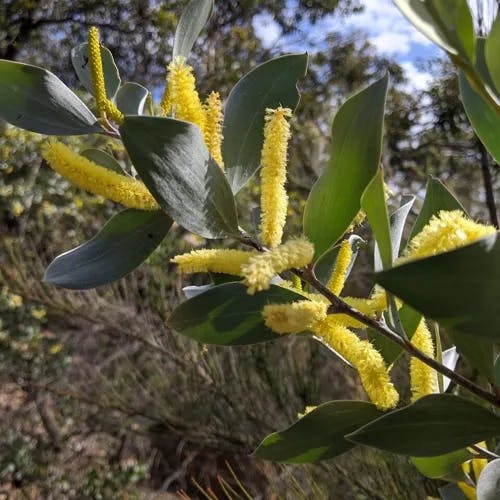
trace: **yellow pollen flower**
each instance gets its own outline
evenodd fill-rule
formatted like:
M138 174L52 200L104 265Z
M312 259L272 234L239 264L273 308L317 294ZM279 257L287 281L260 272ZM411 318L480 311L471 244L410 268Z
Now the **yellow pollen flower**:
M248 288L248 292L251 296L257 291L269 289L272 278L277 274L288 269L304 267L310 263L314 256L314 245L304 239L293 239L273 249L269 252L258 254L254 256L242 267L242 271L245 277L245 282Z
M351 262L352 256L352 251L351 246L348 240L343 240L338 252L334 268L327 286L330 290L330 291L336 295L340 295L345 283L347 270Z
M210 272L227 274L244 277L241 267L249 261L258 252L254 251L248 251L229 249L202 249L179 255L170 260L171 262L178 265L181 272L186 273Z
M74 152L61 142L55 141L50 141L42 146L42 155L51 167L55 171L77 186L94 194L102 196L130 208L145 210L159 210L159 205L142 182L102 167Z
M405 262L410 260L427 257L455 249L462 246L472 243L481 238L495 233L496 229L492 226L477 223L468 218L464 213L459 210L453 211L441 211L430 219L429 223L411 240L407 251L401 262Z
M261 223L262 239L265 245L272 248L280 245L286 220L288 197L284 186L286 181L287 149L290 136L290 126L287 120L293 114L290 109L280 107L274 110L270 108L266 110L263 147L261 153Z
M410 373L412 396L412 402L413 402L425 396L436 392L436 375L434 370L421 361L416 358L412 357L410 361ZM418 349L431 358L435 357L432 335L427 327L424 319L422 319L419 324L410 342Z
M96 27L91 27L88 32L88 47L89 61L91 72L93 87L98 110L102 118L109 117L118 124L123 123L124 116L118 109L114 103L108 99L106 94L105 83L100 45L99 32Z
M168 66L167 85L160 104L162 110L165 115L171 113L175 118L191 122L199 126L204 132L206 120L205 112L195 85L195 77L193 73L193 68L187 64L184 57L176 57Z
M219 166L224 170L224 166L221 149L223 136L222 135L222 123L223 117L221 100L218 92L211 92L208 97L204 106L206 118L204 133L204 137L206 145L210 153Z
M324 321L318 323L313 330L330 346L355 367L359 374L363 387L371 400L380 410L387 410L395 407L399 399L399 395L390 379L387 367L381 355L369 341L361 339L347 328L335 320L332 316L328 316Z
M327 314L327 303L304 300L286 304L269 304L264 306L263 313L266 326L275 332L281 334L297 334L312 329L317 322L325 319Z

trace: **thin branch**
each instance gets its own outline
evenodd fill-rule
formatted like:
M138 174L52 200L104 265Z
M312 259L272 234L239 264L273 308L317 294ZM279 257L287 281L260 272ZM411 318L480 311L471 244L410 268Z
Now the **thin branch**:
M488 208L491 223L495 228L499 229L499 222L497 212L495 199L494 194L492 178L490 169L490 165L488 153L485 147L482 142L478 141L478 148L480 153L481 159L481 166L486 197L486 204Z
M488 450L477 445L473 445L468 448L470 448L475 451L478 455L489 460L495 460L500 458L500 456Z

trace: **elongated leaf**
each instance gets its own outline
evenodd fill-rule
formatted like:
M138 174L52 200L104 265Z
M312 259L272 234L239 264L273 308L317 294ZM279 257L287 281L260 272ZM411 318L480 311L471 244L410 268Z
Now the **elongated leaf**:
M304 296L287 289L272 285L270 289L251 296L247 294L246 288L241 282L234 282L215 286L183 303L175 309L168 321L171 328L176 331L200 342L219 345L238 345L251 344L269 341L282 337L266 327L263 320L262 311L265 305L271 303L283 303L304 300Z
M466 0L394 0L394 2L408 19L419 31L436 44L451 54L459 55L470 61L474 61L474 33L472 17Z
M500 14L497 13L497 15L490 32L486 40L484 51L487 67L491 78L497 91L497 95L500 95L500 18Z
M465 475L461 468L461 464L472 458L472 454L467 449L463 449L449 453L432 457L412 457L412 462L423 475L432 479L441 479L451 481L459 481L465 479Z
M439 179L431 176L427 182L426 189L426 193L423 205L409 237L409 241L420 232L433 216L438 214L442 210L452 211L453 210L460 210L466 214L466 211L457 199Z
M314 185L307 201L304 214L304 231L309 240L314 243L317 256L321 255L339 240L349 226L360 209L360 199L363 192L377 171L380 161L385 101L388 87L388 75L381 79L352 97L340 108L334 119L332 127L332 143L331 158L324 172Z
M212 14L213 8L213 0L191 0L183 11L176 30L175 34L173 52L173 58L180 56L188 58L195 42L200 33Z
M58 78L52 73L40 67L10 61L0 60L0 118L20 128L31 131L51 135L76 135L94 133L101 131L101 127L96 123L97 119L81 100Z
M116 95L116 104L118 108L123 114L134 115L141 115L143 112L145 103L149 92L147 88L135 82L125 82L119 89Z
M307 54L289 54L268 61L255 68L241 79L232 89L225 105L223 155L228 179L234 193L238 192L256 172L260 164L260 158L263 141L264 118L266 108L276 108L280 106L295 109L299 101L300 95L297 88L297 81L305 75L307 67Z
M314 271L318 279L325 284L327 284L332 274L340 247L340 245L337 245L321 256L315 264ZM346 271L346 280L349 275L357 257L360 247L364 244L364 240L360 237L356 235L351 235L348 239L352 252L351 262Z
M127 209L114 216L101 230L94 238L70 251L64 253L57 257L48 267L43 278L44 282L71 289L88 289L107 284L119 279L132 271L146 259L162 241L170 229L172 222L162 211L143 211L131 209Z
M469 400L460 397L447 394L427 396L408 406L387 414L346 436L347 439L356 443L381 449L400 454L422 457L444 454L467 447L480 441L500 435L500 418L488 410Z
M496 459L489 463L481 473L478 481L476 490L477 494L477 500L498 500L500 497L500 459Z
M375 281L413 307L425 316L435 320L443 325L480 338L500 339L500 316L497 311L500 300L500 239L494 234L465 247L424 259L420 259L382 272L375 275Z
M108 169L119 173L123 175L125 173L119 162L113 157L104 151L97 149L90 148L81 152L80 154L85 157L97 164L104 167Z
M94 92L91 71L89 61L88 48L88 44L85 42L73 48L71 52L71 60L74 68L79 80L89 93L93 96ZM121 81L118 69L111 53L107 48L101 45L101 53L106 93L107 99L113 99L120 85Z
M383 176L383 172L380 168L364 191L361 197L361 206L367 216L376 240L379 253L382 262L383 268L391 268L393 257L392 249L390 225L388 213L385 198L385 193Z
M142 117L128 115L120 129L123 142L135 167L145 184L163 209L177 222L186 229L207 238L219 238L237 235L238 229L235 202L225 175L210 156L199 128L191 123L168 118Z
M268 435L253 453L254 456L262 459L287 463L312 463L339 455L354 447L353 443L344 439L344 435L377 418L383 414L372 404L361 401L332 401L319 406L285 430Z

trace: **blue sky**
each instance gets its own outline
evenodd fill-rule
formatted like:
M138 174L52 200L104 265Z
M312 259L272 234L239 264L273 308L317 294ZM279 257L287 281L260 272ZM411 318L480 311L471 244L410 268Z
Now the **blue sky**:
M430 78L429 74L422 69L420 63L443 54L411 25L395 6L391 0L362 0L365 9L362 13L344 18L336 16L328 16L312 28L302 27L310 36L318 38L330 31L337 31L348 33L358 29L364 31L379 53L393 57L402 65L411 83L410 87L418 89L426 88ZM293 44L292 40L280 39L280 31L279 27L268 14L260 14L254 18L254 28L266 47L273 47L279 44L280 52L298 48L301 43L303 48L307 48L307 42L299 41ZM290 0L290 8L293 8L294 0Z

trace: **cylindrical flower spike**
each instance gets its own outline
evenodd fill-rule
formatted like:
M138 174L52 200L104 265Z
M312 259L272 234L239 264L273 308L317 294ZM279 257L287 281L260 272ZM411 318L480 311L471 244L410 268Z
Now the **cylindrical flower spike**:
M174 257L171 262L178 265L181 272L187 273L211 272L228 274L236 276L244 276L241 267L248 262L250 258L258 253L255 251L247 251L231 249L203 249L194 251Z
M416 358L412 357L410 361L410 373L412 396L412 401L414 402L422 397L436 392L436 372L426 364ZM410 342L418 349L428 356L434 359L434 346L432 336L426 324L423 318L417 328Z
M184 57L177 57L168 65L167 85L160 104L162 110L165 115L171 113L175 118L191 122L199 126L203 133L205 128L206 120L205 112L198 93L196 89L195 77L193 73L193 68L187 64Z
M156 210L160 208L156 201L142 182L102 167L74 152L61 142L55 141L49 141L42 148L42 155L51 168L67 179L73 184L94 194L102 196L130 208L145 210Z
M330 279L328 283L328 287L336 296L340 295L345 283L347 270L351 262L352 256L352 251L351 246L348 240L343 240L338 252L334 268Z
M99 30L95 27L91 27L88 32L88 47L89 61L95 98L98 110L102 118L108 117L118 124L122 123L124 118L122 113L118 109L115 104L108 99L106 94L105 83L99 37Z
M206 116L206 120L204 132L204 137L206 145L210 153L219 166L224 170L224 165L222 155L222 123L223 117L221 100L218 92L211 92L207 99L204 107Z
M395 407L399 399L399 395L391 381L386 365L381 355L370 342L361 339L347 328L335 320L332 316L328 316L325 320L317 324L314 329L315 333L357 369L364 388L372 402L381 410L387 410Z
M287 118L291 117L292 113L290 109L280 107L274 110L270 108L266 110L263 147L261 153L261 224L262 240L265 245L273 248L281 243L287 213L288 197L284 186L286 181L287 149L290 136L290 126Z
M269 304L263 307L263 315L266 326L275 332L281 334L297 334L313 328L316 323L325 319L328 305L326 303L307 300L284 304Z
M476 223L469 218L460 210L452 211L441 211L436 215L432 217L426 226L411 241L405 255L399 262L404 262L415 259L427 257L455 249L462 246L472 243L477 240L488 235L494 234L496 230L493 226Z
M258 291L267 290L270 286L270 282L275 275L288 269L304 267L310 263L314 256L314 245L304 239L293 239L265 253L260 253L251 258L242 268L249 294L251 295Z

